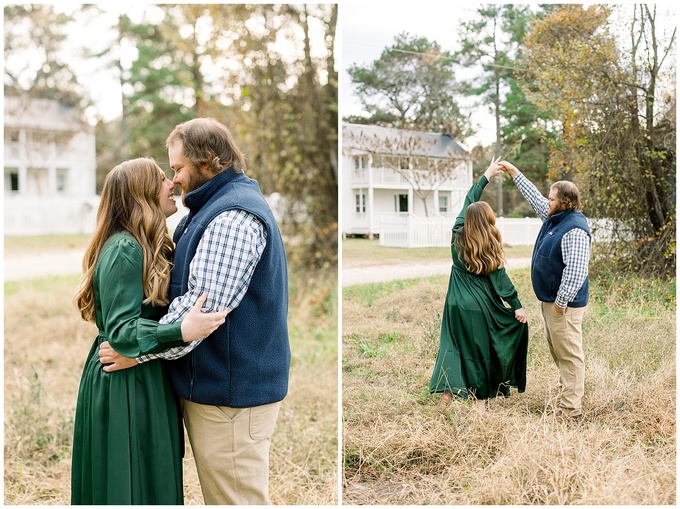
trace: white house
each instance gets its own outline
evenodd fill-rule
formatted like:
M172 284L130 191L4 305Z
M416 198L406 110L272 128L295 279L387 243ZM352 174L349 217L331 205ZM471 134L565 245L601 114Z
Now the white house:
M371 238L381 232L381 226L395 219L403 223L406 217L419 218L443 216L449 218L458 213L472 181L473 162L468 152L448 134L412 131L375 126L344 123L342 131L342 235L365 235Z
M96 150L94 129L83 121L76 110L55 100L20 97L4 97L4 235L29 235L79 233L88 233L93 230L99 198L96 194Z

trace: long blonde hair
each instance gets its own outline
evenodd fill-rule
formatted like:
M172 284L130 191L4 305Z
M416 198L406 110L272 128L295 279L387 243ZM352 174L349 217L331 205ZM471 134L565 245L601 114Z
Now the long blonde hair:
M121 231L126 231L132 235L142 248L143 256L142 282L145 296L143 303L161 306L169 304L168 292L174 247L166 226L165 216L160 204L160 196L164 178L162 171L152 158L138 158L121 163L110 171L105 180L96 217L96 226L91 240L86 250L82 264L84 276L73 301L84 320L95 321L95 307L93 282L95 268L102 248L112 235Z
M469 271L478 275L486 275L505 266L504 250L500 232L495 225L495 216L490 206L485 202L476 202L469 205L466 211L463 230L458 233L454 241L458 249L460 261L465 264Z

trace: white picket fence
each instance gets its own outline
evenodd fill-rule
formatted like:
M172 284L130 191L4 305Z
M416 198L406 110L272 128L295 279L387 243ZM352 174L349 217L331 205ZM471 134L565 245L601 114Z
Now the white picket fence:
M18 197L5 196L4 203L4 234L10 236L53 235L74 234L89 234L94 231L97 210L100 200L99 196L95 195L90 198L46 197ZM166 220L171 233L181 218L188 213L178 196L176 200L179 211Z
M380 245L391 247L416 248L423 247L443 247L450 246L451 240L451 231L456 218L451 217L437 216L425 218L410 214L405 216L381 216L379 240ZM533 245L540 229L542 224L541 220L537 217L513 218L496 218L496 225L500 231L504 244L512 246ZM591 231L593 242L609 242L612 237L612 232L615 225L612 220L598 220L588 219ZM619 224L618 238L626 238L626 235L621 233L622 226ZM632 240L634 235L630 234L628 238Z
M379 238L380 245L392 247L402 247L406 248L419 247L442 247L449 246L451 242L451 230L456 218L438 216L426 218L416 217L412 215L400 218L392 217L381 217L381 224ZM541 220L537 218L497 218L496 225L500 231L504 243L510 245L530 245L534 243L541 226Z
M46 196L40 197L4 195L4 235L13 236L59 235L68 234L91 234L95 229L97 209L99 205L100 198L97 194L90 197L74 197ZM178 211L166 220L169 229L172 234L179 221L189 212L182 203L180 197L176 195L175 199ZM283 204L279 198L270 194L266 198L272 209L276 219L280 221L283 216Z
M9 195L4 195L4 234L11 236L46 235L51 234L71 234L90 233L94 230L96 214L99 202L99 197L95 195L81 198L50 196L34 197L16 197Z

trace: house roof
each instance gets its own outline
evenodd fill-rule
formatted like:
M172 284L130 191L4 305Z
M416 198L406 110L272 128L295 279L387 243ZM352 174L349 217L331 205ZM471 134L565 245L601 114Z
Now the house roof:
M72 131L81 129L85 127L77 110L56 100L40 98L33 98L14 96L4 96L4 128L27 128L54 131Z
M400 154L431 157L436 158L465 157L469 155L467 151L448 134L429 132L414 131L370 125L343 123L343 130L342 143L344 147L380 153Z

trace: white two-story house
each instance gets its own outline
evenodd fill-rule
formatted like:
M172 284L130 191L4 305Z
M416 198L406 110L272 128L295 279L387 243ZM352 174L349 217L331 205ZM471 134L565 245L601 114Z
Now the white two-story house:
M457 214L472 183L472 160L467 151L448 134L412 131L375 126L344 123L342 130L342 235L362 235L371 238L380 233L382 222L405 216L418 217L451 216Z
M4 99L4 235L31 235L77 233L88 233L93 230L98 199L96 192L96 150L94 129L83 121L76 110L55 100L7 96Z

